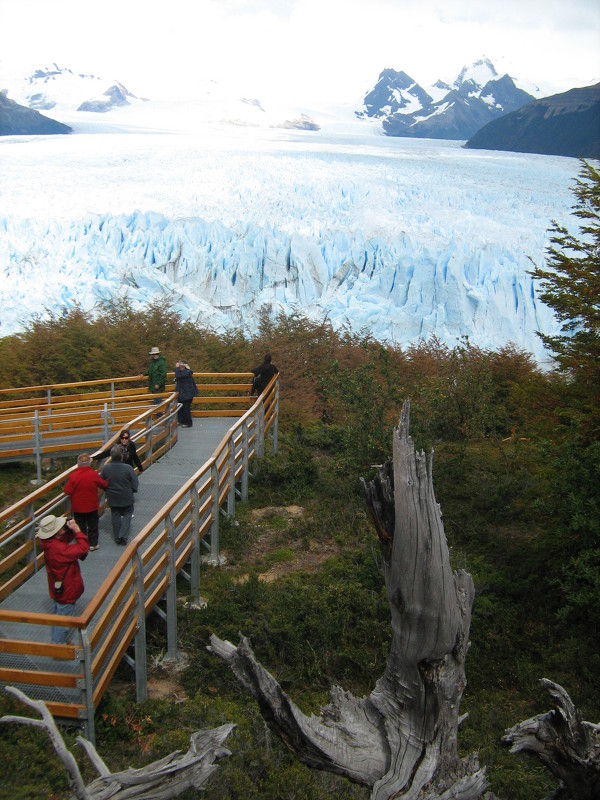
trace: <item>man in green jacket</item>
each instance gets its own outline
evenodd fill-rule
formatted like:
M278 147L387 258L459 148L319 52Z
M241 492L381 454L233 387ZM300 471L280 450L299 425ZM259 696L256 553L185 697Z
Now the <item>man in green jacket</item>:
M148 376L148 386L150 392L155 393L164 392L166 383L167 371L166 359L160 352L159 347L152 347L149 352L151 359L148 368L144 374Z

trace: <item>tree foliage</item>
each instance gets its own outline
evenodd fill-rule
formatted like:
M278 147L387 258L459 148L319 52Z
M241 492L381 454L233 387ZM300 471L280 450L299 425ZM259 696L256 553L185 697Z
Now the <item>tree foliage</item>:
M569 376L579 394L579 402L585 402L585 412L593 414L597 426L599 413L600 385L600 173L589 163L582 161L580 173L573 190L576 200L573 214L581 221L579 234L576 235L554 220L550 229L550 243L546 267L538 266L530 273L538 281L541 299L553 309L562 326L560 333L553 335L539 334L543 342L551 351L559 370Z

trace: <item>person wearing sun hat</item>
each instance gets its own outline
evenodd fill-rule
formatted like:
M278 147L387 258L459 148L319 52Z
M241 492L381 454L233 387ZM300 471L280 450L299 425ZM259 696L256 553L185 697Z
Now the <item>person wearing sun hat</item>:
M143 374L148 376L148 388L151 393L157 393L164 392L166 383L167 371L166 358L160 353L160 349L154 345L150 350L151 359L148 368Z
M44 553L50 598L54 601L54 613L63 616L74 615L75 604L84 591L83 579L78 561L85 559L89 551L89 543L87 537L81 530L75 521L64 516L48 515L41 519L36 534ZM51 640L55 645L68 643L74 629L53 626L51 630Z

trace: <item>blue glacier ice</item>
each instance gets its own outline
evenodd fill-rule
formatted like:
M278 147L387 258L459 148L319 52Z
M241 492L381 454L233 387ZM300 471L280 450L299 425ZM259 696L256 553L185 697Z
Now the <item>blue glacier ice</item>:
M233 327L253 333L261 308L273 315L297 310L313 320L329 319L334 327L370 331L375 338L402 346L435 336L452 347L463 335L479 346L495 348L514 343L542 361L546 357L536 332L553 333L559 328L551 311L541 303L527 271L544 261L551 220L572 226L572 187L580 166L575 159L466 150L456 142L391 139L367 132L214 131L200 135L178 133L83 134L66 137L5 137L0 144L0 268L2 275L2 336L22 330L33 315L69 308L75 301L94 314L102 302L126 297L138 309L155 298L169 298L182 316L218 331Z

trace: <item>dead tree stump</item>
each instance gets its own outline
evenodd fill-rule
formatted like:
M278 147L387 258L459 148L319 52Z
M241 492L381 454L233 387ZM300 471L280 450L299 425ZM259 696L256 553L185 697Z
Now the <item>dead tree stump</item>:
M484 769L480 768L475 753L465 760L458 757L457 742L460 703L466 683L464 668L475 588L471 576L463 571L452 572L440 509L433 494L432 459L416 453L409 432L409 401L405 402L393 439L393 460L379 469L377 477L367 485L363 480L367 501L377 532L384 560L384 572L392 619L392 642L386 669L369 697L358 699L338 687L332 687L330 704L321 710L321 716L306 716L297 708L271 675L256 660L244 636L237 647L212 635L210 649L227 661L240 681L258 701L263 717L304 763L310 766L343 775L353 781L371 787L373 800L443 800L475 800L482 797L487 787Z
M583 721L567 692L559 685L547 679L543 679L539 682L547 691L554 702L553 710L520 723L507 731L502 741L511 747L511 753L526 751L535 754L559 781L559 786L546 800L594 800L600 797L600 724Z
M191 736L189 749L184 755L177 751L142 768L111 773L91 742L81 737L77 738L78 743L82 746L99 776L89 784L84 783L76 761L66 744L52 716L43 701L33 700L15 687L7 686L5 690L39 713L40 719L11 715L0 717L0 722L14 722L40 728L46 731L65 769L72 794L78 800L168 800L176 797L190 788L202 789L207 781L218 768L216 761L232 753L222 745L236 725L226 724L214 729L198 731Z

